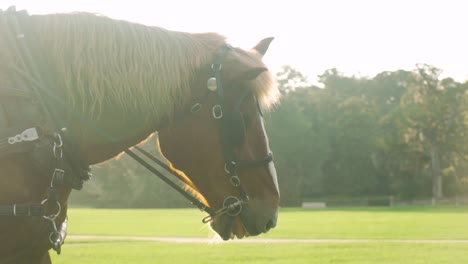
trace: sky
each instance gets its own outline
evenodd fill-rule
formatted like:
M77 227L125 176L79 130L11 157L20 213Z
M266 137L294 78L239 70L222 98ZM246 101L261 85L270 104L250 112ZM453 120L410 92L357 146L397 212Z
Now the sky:
M468 1L461 0L301 0L276 1L272 0L166 0L162 1L138 0L126 1L96 0L15 0L0 0L0 10L16 4L17 9L26 9L31 14L41 14L80 11L97 13L114 18L173 30L191 32L217 32L226 36L233 45L251 49L260 40L267 37L276 37L264 59L272 71L279 71L282 65L290 65L306 75L311 83L317 83L317 76L329 69L334 68L346 75L371 76L383 71L394 71L400 69L413 70L418 63L427 63L443 69L443 77L452 77L459 81L468 80L468 37L467 33L468 19Z

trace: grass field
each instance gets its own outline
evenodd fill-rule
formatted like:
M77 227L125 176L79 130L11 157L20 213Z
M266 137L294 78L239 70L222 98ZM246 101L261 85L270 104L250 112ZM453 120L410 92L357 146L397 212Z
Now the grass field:
M207 243L191 243L80 239L68 238L63 249L63 256L52 256L55 263L188 263L435 263L468 263L468 243L444 242L431 241L414 243L399 242L364 242L360 241L341 243L234 243L219 242ZM379 239L468 240L468 207L396 207L394 208L356 208L318 209L281 209L278 227L261 238L302 238ZM86 209L69 209L69 234L104 235L169 236L182 237L213 237L213 233L200 220L205 215L195 209L122 210Z

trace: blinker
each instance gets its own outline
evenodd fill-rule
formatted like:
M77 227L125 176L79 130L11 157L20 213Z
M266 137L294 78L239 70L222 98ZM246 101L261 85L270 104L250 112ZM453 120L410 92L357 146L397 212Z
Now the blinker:
M221 134L224 144L231 147L238 146L242 144L245 138L245 126L244 119L240 111L235 111L237 112L226 113L222 119Z
M214 92L218 90L217 83L217 81L215 77L210 77L212 78L209 78L207 82L207 86L210 91Z

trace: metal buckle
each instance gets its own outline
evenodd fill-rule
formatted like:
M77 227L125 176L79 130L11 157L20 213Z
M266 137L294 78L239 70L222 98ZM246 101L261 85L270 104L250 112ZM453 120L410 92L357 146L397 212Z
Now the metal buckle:
M211 215L209 215L207 216L202 219L202 223L205 224L209 222L213 221L213 216Z
M222 64L212 64L211 67L212 70L216 72L217 71L221 71L222 67Z
M56 185L60 186L62 183L64 179L65 171L63 169L55 168L54 172L53 173L51 182L50 187L52 188L56 186Z
M13 207L13 215L16 216L31 216L31 209L28 205L27 208L27 212L26 214L18 213L17 208L17 204L14 204Z

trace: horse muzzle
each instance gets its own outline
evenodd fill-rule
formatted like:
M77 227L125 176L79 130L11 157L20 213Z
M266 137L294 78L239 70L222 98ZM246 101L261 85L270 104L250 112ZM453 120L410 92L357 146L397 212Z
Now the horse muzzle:
M264 233L268 232L272 228L276 227L278 218L278 212L277 208L265 209L260 209L254 210L250 207L246 206L240 214L239 216L246 230L249 235L254 236Z
M262 233L266 233L277 225L278 213L278 209L276 208L253 207L255 203L252 204L248 203L243 205L242 209L238 215L223 214L216 217L211 224L214 231L218 233L223 240L233 239L234 237L241 238L248 236L256 236Z

